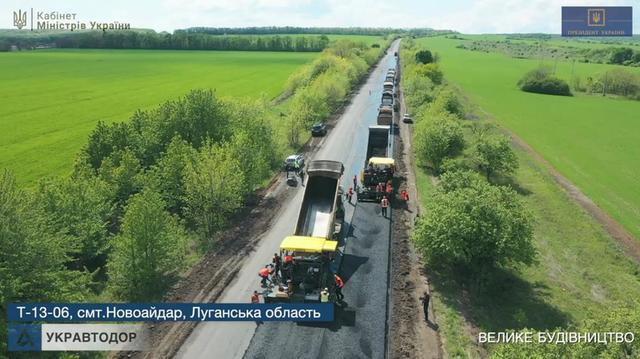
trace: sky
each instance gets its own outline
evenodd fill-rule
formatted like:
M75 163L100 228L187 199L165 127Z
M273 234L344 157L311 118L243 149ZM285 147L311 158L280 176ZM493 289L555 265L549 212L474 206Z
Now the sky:
M105 0L1 0L0 5L0 28L13 28L13 11L33 9L37 11L78 13L78 19L83 22L98 21L129 23L136 28L150 28L160 32L197 26L216 27L279 26L332 27L391 27L398 28L425 27L454 30L466 33L526 33L537 32L560 34L560 18L561 6L599 6L634 5L634 34L640 30L640 0L599 0L595 1L573 0L374 0Z

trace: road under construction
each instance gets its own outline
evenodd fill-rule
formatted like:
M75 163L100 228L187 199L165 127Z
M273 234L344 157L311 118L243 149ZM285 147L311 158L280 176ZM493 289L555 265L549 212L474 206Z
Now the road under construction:
M336 306L336 319L333 323L316 324L285 322L271 322L258 325L253 322L205 322L198 324L179 350L177 358L385 358L387 350L391 224L391 214L383 218L378 202L344 202L344 220L340 245L339 273L346 283L343 302ZM345 190L353 186L353 177L361 174L366 157L369 126L376 125L383 87L389 68L396 68L399 41L395 41L354 96L328 135L319 142L308 160L329 160L342 162L344 168L341 185ZM216 302L237 303L247 302L259 285L258 270L271 260L273 254L279 252L281 242L296 231L298 215L306 187L299 186L288 189L295 192L280 209L250 256ZM316 216L307 223L314 223L313 228L303 228L304 232L313 235L326 231L330 204L317 202L307 212L307 216ZM393 154L394 140L390 135L389 154Z

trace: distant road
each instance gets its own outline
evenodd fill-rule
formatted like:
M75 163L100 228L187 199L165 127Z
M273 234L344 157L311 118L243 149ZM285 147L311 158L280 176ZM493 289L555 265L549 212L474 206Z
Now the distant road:
M359 203L356 207L346 204L345 222L366 223L362 228L354 227L347 240L347 248L341 272L346 279L345 300L350 306L331 327L317 327L298 325L291 323L266 323L256 332L256 324L251 322L206 322L199 324L186 341L178 353L178 358L242 358L247 351L247 357L291 358L346 357L384 358L385 338L387 279L387 263L389 236L389 221L381 218L376 205ZM359 173L364 163L368 130L368 126L376 123L377 110L382 94L382 85L388 68L395 67L394 53L397 49L400 41L396 41L352 100L335 126L321 143L313 159L329 159L343 162L345 169L342 186L347 190L351 185L353 176ZM272 254L278 252L281 240L294 232L298 213L303 194L303 187L288 189L297 192L288 203L284 204L273 223L235 278L225 290L218 302L248 302L253 291L259 288L258 270L271 260Z

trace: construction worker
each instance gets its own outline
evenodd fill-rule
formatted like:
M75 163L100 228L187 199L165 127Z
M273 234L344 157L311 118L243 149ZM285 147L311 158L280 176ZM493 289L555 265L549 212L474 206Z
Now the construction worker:
M282 269L282 278L285 279L291 279L293 268L294 262L295 264L293 256L289 253L287 253L284 257L284 261Z
M350 187L347 193L348 202L351 203L352 203L353 189L354 188Z
M257 291L254 291L251 297L251 303L254 304L258 304L260 303L259 294Z
M277 281L277 274L273 265L274 264L270 264L268 265L269 271L269 275L272 283L276 283Z
M381 201L382 216L387 217L387 209L389 206L389 202L386 196L384 196Z
M325 288L321 291L320 296L320 302L323 303L328 303L329 301L329 293L328 288Z
M281 268L282 262L282 260L278 253L274 253L274 255L272 259L272 263L274 264L275 268L275 274L279 276L282 276Z
M269 265L265 265L265 267L259 270L259 276L261 279L261 283L262 287L267 287L267 282L268 280L271 284L271 280L269 278L271 272L269 268Z
M386 188L387 197L388 195L390 198L393 192L393 188L391 184L392 183L387 183Z
M430 298L429 293L428 295L425 291L422 297L420 297L420 299L423 305L424 317L426 322L429 322L428 315L428 310Z
M335 291L336 297L338 301L342 301L344 297L342 293L342 289L344 286L344 282L341 277L336 274L334 274L335 284Z
M301 167L298 173L299 176L301 180L301 185L304 186L304 171Z
M259 304L260 302L259 296L260 294L256 291L254 291L251 297L251 303L254 304ZM256 323L258 326L262 324L263 322L258 320Z
M288 279L287 282L287 287L286 285L287 290L287 294L290 296L292 295L294 290L293 285L293 283L291 279Z

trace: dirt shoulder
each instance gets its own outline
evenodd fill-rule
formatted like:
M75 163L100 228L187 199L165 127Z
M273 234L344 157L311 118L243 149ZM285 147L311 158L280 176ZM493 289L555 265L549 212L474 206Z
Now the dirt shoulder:
M400 134L396 133L396 156L398 188L398 192L404 189L409 192L410 202L405 202L396 198L394 205L392 235L392 280L390 339L391 358L443 358L441 339L438 330L437 318L432 305L429 309L429 322L425 321L420 297L425 293L431 293L427 276L424 270L424 266L410 238L415 220L420 210L418 205L416 183L412 165L410 125L400 123Z

